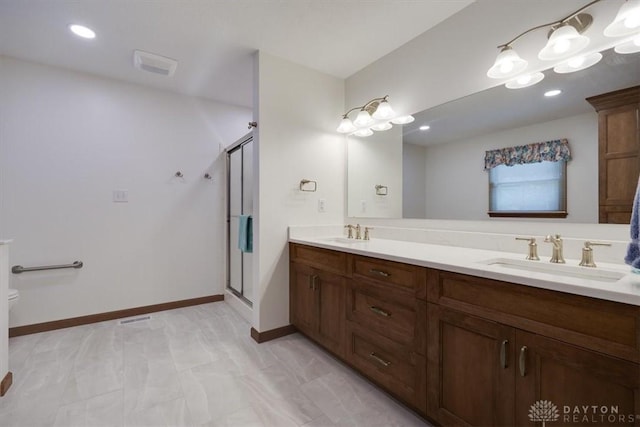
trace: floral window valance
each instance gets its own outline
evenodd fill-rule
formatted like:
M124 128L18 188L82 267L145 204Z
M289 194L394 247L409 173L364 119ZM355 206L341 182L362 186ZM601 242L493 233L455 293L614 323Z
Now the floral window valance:
M571 160L571 155L567 139L556 140L529 144L521 146L503 148L494 150L486 151L485 156L485 163L484 170L488 170L495 167L503 164L509 166L528 163L538 163L544 161L550 161L554 162Z

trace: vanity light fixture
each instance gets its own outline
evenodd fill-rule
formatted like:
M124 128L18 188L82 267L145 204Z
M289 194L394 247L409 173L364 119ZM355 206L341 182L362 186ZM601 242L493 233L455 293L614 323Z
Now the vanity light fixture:
M395 112L388 102L388 95L383 97L373 99L362 106L355 107L347 111L342 117L340 124L337 129L338 133L352 134L356 136L364 137L372 135L374 131L383 131L393 128L392 123L397 124L403 124L412 122L414 120L412 116L403 116L397 117ZM349 114L359 109L359 111L354 121L349 118Z
M582 70L597 63L602 57L601 52L594 52L584 55L579 55L589 44L590 40L584 33L591 25L594 19L592 15L583 11L604 0L593 0L584 6L559 20L533 27L523 32L504 44L497 46L500 51L493 66L487 72L488 77L496 79L510 79L506 84L507 88L514 89L527 87L535 83L535 79L530 80L534 75L540 79L540 74L520 75L527 69L527 61L516 54L513 48L513 44L524 36L534 31L542 29L548 29L548 41L538 54L538 58L545 61L555 61L553 68L556 73L568 73ZM635 38L621 41L614 49L617 53L634 53L640 51L640 0L626 0L619 10L613 22L608 25L604 31L604 36L615 37L621 37L635 34Z
M580 14L575 17L576 22L580 22L580 26L568 23L564 23L560 26L551 32L547 43L543 49L538 53L538 58L544 60L557 60L566 58L583 50L589 43L591 39L579 33L586 29L592 21L591 15L585 14Z
M487 71L487 76L491 78L507 78L518 74L526 69L528 62L520 57L510 45L504 45L499 53L493 66Z
M85 26L77 24L70 24L68 27L71 32L78 36L82 38L89 39L93 39L96 37L96 33L91 29Z
M640 52L640 32L636 36L629 40L620 44L616 45L614 49L615 52L621 54L629 54L636 53Z
M587 55L581 55L571 58L560 63L556 65L553 69L556 73L563 74L579 71L590 67L598 63L602 59L603 55L599 52L595 52Z
M616 37L630 35L637 31L640 31L640 0L627 0L620 8L613 22L606 27L603 34L608 37Z
M534 85L538 83L543 80L545 76L542 72L537 72L535 73L525 74L507 82L505 85L508 89L519 89L529 87Z
M405 124L412 123L415 119L414 117L410 115L405 115L407 116L400 116L396 118L391 120L391 123L396 124Z

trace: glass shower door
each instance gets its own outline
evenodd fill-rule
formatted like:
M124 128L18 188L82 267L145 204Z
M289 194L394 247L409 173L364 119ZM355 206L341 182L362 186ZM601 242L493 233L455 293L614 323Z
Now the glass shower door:
M236 295L251 305L253 297L252 274L252 253L243 252L239 250L238 245L240 215L253 215L253 144L252 137L247 137L227 152L228 177L228 216L227 220L228 228L228 280L227 287Z

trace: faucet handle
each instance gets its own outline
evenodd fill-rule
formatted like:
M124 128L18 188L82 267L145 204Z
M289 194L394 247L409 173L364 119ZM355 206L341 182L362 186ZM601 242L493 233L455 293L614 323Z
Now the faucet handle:
M365 225L364 230L364 235L363 240L370 240L370 230L375 229L372 227L366 227Z
M528 247L529 249L528 254L526 258L528 260L540 260L540 259L537 253L537 246L536 239L533 237L517 237L514 239L518 240L529 241Z
M595 268L596 266L593 256L593 251L592 246L611 246L611 243L599 242L585 241L584 246L582 250L582 258L578 266L590 267Z
M354 226L350 224L348 224L344 226L348 231L348 238L353 238L353 232Z

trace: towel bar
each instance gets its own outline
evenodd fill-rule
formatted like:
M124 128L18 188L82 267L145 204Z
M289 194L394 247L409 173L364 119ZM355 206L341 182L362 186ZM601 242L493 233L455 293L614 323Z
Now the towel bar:
M13 266L11 270L13 274L19 274L24 272L35 271L58 269L73 268L78 269L83 267L83 261L76 261L71 264L59 265L45 266L29 267L25 267L18 265Z

